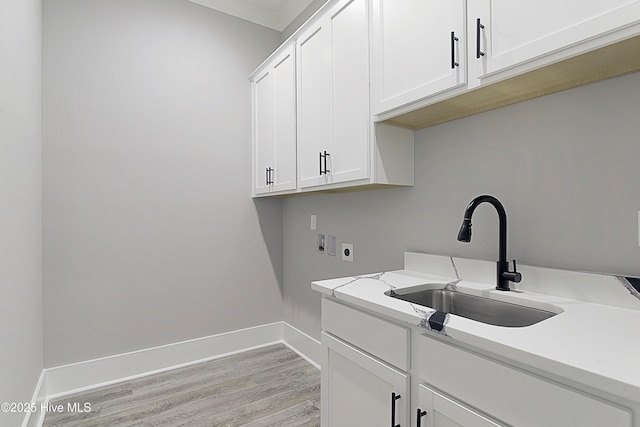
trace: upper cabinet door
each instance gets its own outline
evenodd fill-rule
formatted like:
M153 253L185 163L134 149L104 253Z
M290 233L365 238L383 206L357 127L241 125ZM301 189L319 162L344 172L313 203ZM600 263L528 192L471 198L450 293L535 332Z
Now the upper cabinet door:
M478 8L476 12L469 11L469 18L475 24L480 19L480 42L478 50L484 54L479 58L481 63L475 67L481 66L480 75L493 73L577 44L640 20L640 0L565 0L561 1L551 0L526 1L500 0L482 0L471 8Z
M329 12L331 33L332 71L332 147L328 163L330 171L329 178L334 183L369 178L370 117L369 100L369 49L367 0L343 0Z
M369 130L370 126L369 103L368 21L367 0L341 0L299 36L297 48L298 72L298 156L300 188L345 182L369 177Z
M294 48L292 44L269 61L257 75L252 79L254 160L253 189L255 195L296 189L296 133L295 110L295 71Z
M293 45L274 59L273 76L274 94L274 122L275 126L274 133L274 169L271 173L271 180L274 192L296 189L296 113L295 74L295 50Z
M372 357L359 349L328 334L321 332L323 355L321 375L321 419L322 427L371 426L389 426L394 411L394 425L409 426L410 388L409 375L396 369L384 362ZM391 400L394 392L398 399Z
M274 164L274 80L273 71L271 67L267 67L263 72L257 75L252 83L253 109L253 122L254 164L254 174L253 178L254 194L261 194L271 191L269 172L269 168L273 168Z
M462 0L373 0L373 42L372 61L373 73L373 113L378 114L466 83L466 2Z
M323 184L325 180L324 168L324 152L330 150L330 143L332 135L331 126L331 57L330 22L326 19L320 19L317 23L313 24L303 33L298 37L296 52L298 64L297 69L298 108L297 115L299 181L301 187L306 187Z

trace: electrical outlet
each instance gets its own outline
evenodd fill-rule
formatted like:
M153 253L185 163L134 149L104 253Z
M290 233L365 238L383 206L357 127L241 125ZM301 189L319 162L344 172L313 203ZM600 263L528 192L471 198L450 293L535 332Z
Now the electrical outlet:
M312 230L316 230L317 219L316 215L312 214L310 220L310 229Z
M343 243L342 246L342 259L343 261L352 262L354 261L354 245L351 243Z

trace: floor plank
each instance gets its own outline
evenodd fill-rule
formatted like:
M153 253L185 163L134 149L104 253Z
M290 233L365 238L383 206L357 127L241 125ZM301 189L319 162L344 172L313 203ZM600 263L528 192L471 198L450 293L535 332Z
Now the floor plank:
M281 411L251 422L244 425L248 427L277 426L281 427L308 426L315 426L319 425L319 419L318 415L320 410L320 397L316 396L310 400L306 400L294 406L291 406Z
M43 427L138 427L157 426L168 427L191 426L320 426L320 374L317 369L283 345L279 344L218 359L107 386L51 401L52 405L78 403L82 407L86 401L91 404L91 413L47 413Z

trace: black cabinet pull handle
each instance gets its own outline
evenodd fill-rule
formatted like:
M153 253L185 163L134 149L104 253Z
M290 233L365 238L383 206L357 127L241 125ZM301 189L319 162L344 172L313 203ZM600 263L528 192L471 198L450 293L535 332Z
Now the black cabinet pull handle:
M394 391L391 395L391 427L401 427L400 424L396 424L395 420L396 412L396 400L400 399L402 395L396 394Z
M324 152L324 173L327 174L331 171L327 168L327 158L330 157L330 154L325 151Z
M319 154L319 173L320 175L327 174L331 171L327 168L327 158L331 155L325 151L323 152L325 153L321 152ZM323 164L323 158L324 160L324 167Z
M459 66L459 63L455 61L455 44L459 39L455 36L455 32L451 31L451 69L455 69L456 66Z
M265 178L266 185L269 185L269 168L267 168L265 169L266 173L266 180Z
M421 421L422 417L426 415L427 413L428 412L421 410L419 407L417 410L417 422L416 426L419 427L421 427Z
M272 177L272 173L274 170L273 168L269 167L267 168L266 169L266 183L267 185L274 184L273 178Z
M481 23L481 19L477 17L476 28L476 58L480 58L485 55L485 53L481 51L481 30L485 28L485 26Z

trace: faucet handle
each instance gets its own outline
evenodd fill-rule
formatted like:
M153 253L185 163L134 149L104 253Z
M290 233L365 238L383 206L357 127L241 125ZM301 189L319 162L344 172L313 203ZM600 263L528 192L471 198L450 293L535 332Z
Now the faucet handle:
M521 281L522 277L521 273L517 272L516 264L516 260L514 258L513 263L513 271L507 271L502 274L503 278L509 281L513 282L518 283Z
M513 263L513 271L512 273L514 278L510 279L512 282L518 283L521 281L522 277L521 272L520 274L517 270L516 261L514 258Z

